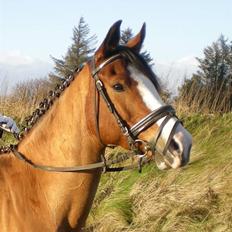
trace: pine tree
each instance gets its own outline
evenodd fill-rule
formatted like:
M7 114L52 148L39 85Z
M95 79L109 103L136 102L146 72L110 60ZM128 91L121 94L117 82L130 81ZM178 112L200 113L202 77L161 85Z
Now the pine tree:
M152 67L154 64L153 59L148 51L144 50L146 51L142 51L141 54L148 64Z
M128 27L129 28L127 28L124 30L122 30L120 42L122 45L128 44L127 43L133 36L132 29Z
M89 35L90 31L87 22L86 24L83 17L80 18L77 28L76 25L73 30L73 36L72 38L73 42L71 46L69 47L67 52L65 56L60 59L53 57L52 58L55 64L54 71L53 73L50 73L50 79L54 84L54 82L58 82L63 79L73 74L76 69L82 64L88 60L93 54L94 50L95 50L93 46L95 45L96 41L96 37L95 35L91 36Z
M189 89L191 88L192 97L188 99L201 99L201 104L210 111L219 112L226 112L231 111L232 107L232 43L227 40L222 34L217 41L212 43L212 45L205 48L203 52L204 52L204 58L196 58L199 63L199 70L194 74L190 80L186 80L182 86L179 90L179 95L183 97L183 93L188 94L190 93ZM200 97L199 94L205 95Z
M227 77L231 69L231 62L229 57L230 57L232 52L231 47L227 42L228 42L224 37L222 34L219 39L210 46L204 49L204 56L206 56L202 59L198 58L197 59L199 62L199 66L200 70L196 73L202 80L205 84L210 86L216 90L217 91L219 87L220 88L223 83L225 87L228 81Z

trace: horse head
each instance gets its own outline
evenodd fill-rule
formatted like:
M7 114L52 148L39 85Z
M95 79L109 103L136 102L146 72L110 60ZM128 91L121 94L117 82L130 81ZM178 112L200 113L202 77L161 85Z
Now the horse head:
M177 168L188 163L189 159L192 142L192 138L190 134L184 127L177 117L173 108L163 102L160 96L160 86L156 76L143 57L139 54L145 37L145 23L142 27L141 31L125 45L120 45L120 29L121 21L117 21L110 29L103 42L96 52L92 64L92 73L99 95L97 100L96 121L96 132L101 144L115 144L127 148L137 147L141 153L153 152L158 168L162 169L169 168Z

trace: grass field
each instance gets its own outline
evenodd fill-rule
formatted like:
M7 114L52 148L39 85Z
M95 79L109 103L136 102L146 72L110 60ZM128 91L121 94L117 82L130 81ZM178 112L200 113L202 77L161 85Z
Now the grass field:
M207 231L217 232L232 231L232 113L221 116L207 115L209 116L193 115L185 118L185 125L190 130L193 135L193 146L190 164L182 169L165 171L160 171L152 164L146 166L140 175L136 170L122 173L104 174L101 180L91 213L88 219L87 224L86 231L108 232L119 231L138 232L145 231L149 232L160 231L176 231L180 232Z
M193 136L193 147L191 155L191 161L188 166L177 170L159 171L153 163L144 167L141 175L137 170L120 173L103 174L92 209L87 221L86 232L112 232L116 231L137 232L156 232L160 231L175 232L193 232L197 231L228 232L232 231L232 112L223 116L193 114L190 116L183 116L185 125ZM8 101L0 100L1 112L14 117L20 125L25 112L33 111L30 105L26 111L18 110L18 108L8 107ZM16 142L10 135L4 134L5 143L0 140L0 145L11 142ZM17 102L13 102L16 106L21 107ZM14 110L12 113L9 109Z

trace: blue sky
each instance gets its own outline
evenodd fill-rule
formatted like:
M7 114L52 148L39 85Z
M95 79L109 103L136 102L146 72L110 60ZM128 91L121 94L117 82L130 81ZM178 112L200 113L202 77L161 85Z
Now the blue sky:
M232 15L231 11L232 7L232 1L230 0L168 0L109 0L105 1L101 0L95 1L62 0L0 0L0 54L17 53L30 59L39 59L51 63L50 54L58 58L65 53L71 42L72 30L82 15L89 26L92 34L96 34L100 43L103 39L109 28L116 20L121 19L123 20L122 28L131 27L135 34L139 29L144 21L147 25L147 34L145 42L145 47L151 54L155 61L162 62L171 62L185 57L202 55L202 51L205 46L209 45L219 37L221 33L232 40Z

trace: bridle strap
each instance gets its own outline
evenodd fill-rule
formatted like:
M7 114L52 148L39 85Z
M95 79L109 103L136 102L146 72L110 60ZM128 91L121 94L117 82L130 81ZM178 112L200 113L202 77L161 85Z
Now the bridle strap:
M114 55L109 58L100 64L96 69L95 64L94 57L92 60L92 65L91 63L92 69L92 75L95 79L95 77L100 70L108 64L121 57L123 56L121 54L117 54L115 55Z
M175 131L177 127L181 122L178 118L175 122L174 126L173 126L168 138L167 142L166 143L162 153L163 153L164 157L166 155L167 151L172 139L173 139L173 137L175 133Z
M24 162L28 164L32 167L43 171L52 172L64 172L62 173L69 172L88 172L92 170L98 169L102 169L103 172L111 172L124 171L136 168L138 167L138 164L129 165L121 167L110 167L110 166L115 164L120 163L130 158L129 154L123 157L111 160L105 160L105 159L101 162L79 166L65 167L49 166L36 164L30 160L21 153L14 147L12 147L11 150L15 156L15 157ZM149 162L151 160L148 160L145 156L142 161L142 165Z
M114 116L118 125L120 128L123 134L127 136L129 143L132 143L134 140L133 136L131 134L128 126L126 122L122 119L120 115L116 109L109 96L107 93L103 83L100 79L98 75L98 72L108 64L121 57L122 57L121 54L116 54L108 59L102 63L96 68L95 65L94 58L91 63L92 73L92 77L94 78L96 87L97 90L102 97L107 106L109 110ZM99 137L101 139L99 130L98 129ZM99 127L97 124L97 128Z
M99 91L97 91L96 86L95 84L94 87L94 104L95 120L95 124L97 136L99 139L100 143L103 147L105 146L104 142L103 142L100 134L99 121Z
M158 128L158 130L156 136L154 140L154 145L156 148L156 146L161 135L164 128L167 123L172 117L171 115L167 115L164 119L161 124Z
M145 130L155 123L160 119L164 117L170 115L172 118L175 114L175 112L171 105L164 105L166 106L162 106L156 110L155 110L150 113L145 117L130 128L131 133L136 137L143 131Z
M108 94L104 86L103 82L99 78L98 74L104 67L118 58L123 56L119 53L109 58L102 63L96 68L95 65L94 58L91 63L92 70L92 76L95 81L96 88L104 100L109 110L114 116L123 134L127 137L129 146L133 149L137 149L136 143L138 135L142 132L147 129L155 123L160 119L166 116L166 118L162 124L162 126L159 131L156 139L156 143L159 138L164 127L170 118L173 117L177 118L175 114L175 111L172 106L168 105L162 106L156 110L153 111L146 116L130 128L127 124L121 117L117 111ZM172 132L169 136L169 141L166 142L164 150L165 150L165 155L172 137L175 131L172 127ZM101 141L100 133L98 129L98 135ZM177 120L175 126L179 121ZM97 127L98 128L98 124Z

